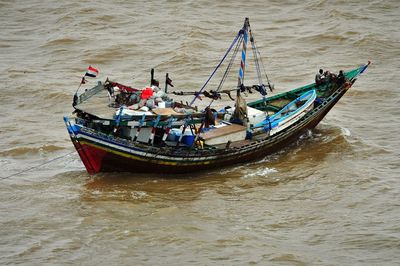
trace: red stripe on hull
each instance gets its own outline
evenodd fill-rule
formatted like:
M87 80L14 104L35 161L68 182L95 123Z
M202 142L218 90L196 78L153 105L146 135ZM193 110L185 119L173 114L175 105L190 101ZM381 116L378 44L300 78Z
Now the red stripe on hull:
M103 160L107 152L101 149L96 148L85 144L81 144L77 141L73 139L73 143L86 169L89 174L93 174L97 173L101 171L102 167Z

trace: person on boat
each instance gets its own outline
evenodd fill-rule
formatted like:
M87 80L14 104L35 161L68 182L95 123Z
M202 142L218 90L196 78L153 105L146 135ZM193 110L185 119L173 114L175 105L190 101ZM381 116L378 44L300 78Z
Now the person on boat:
M155 87L159 89L159 81L155 79L152 81L152 83L151 87Z
M319 69L319 71L316 75L315 80L316 85L319 86L317 85L322 85L324 83L325 79L325 78L324 74L323 69Z
M329 70L326 70L323 75L324 77L324 81L326 82L330 82L331 80L330 81L331 73Z
M343 85L346 81L345 75L344 74L342 69L341 71L340 69L339 74L337 78L337 84L339 87Z
M333 73L328 70L326 71L325 71L324 75L325 79L327 82L330 81L336 81L337 79L337 75Z
M110 98L110 102L112 97L114 100L115 98L114 89L111 83L110 83L106 81L107 82L104 86L105 89L107 90L109 98Z
M205 127L207 128L211 126L211 125L215 125L215 117L213 111L210 107L206 107L205 112Z

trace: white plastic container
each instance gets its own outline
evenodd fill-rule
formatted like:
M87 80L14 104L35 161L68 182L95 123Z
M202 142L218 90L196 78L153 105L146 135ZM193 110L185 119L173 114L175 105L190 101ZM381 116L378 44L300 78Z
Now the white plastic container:
M158 103L158 108L166 108L166 105L164 101Z

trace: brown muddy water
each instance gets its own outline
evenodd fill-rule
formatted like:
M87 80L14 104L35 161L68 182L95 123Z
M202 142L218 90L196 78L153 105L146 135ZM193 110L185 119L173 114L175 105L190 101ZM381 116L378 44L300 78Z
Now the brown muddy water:
M34 1L0 1L0 170L0 264L53 265L67 264L78 265L400 265L400 260L400 110L399 74L400 64L400 1L235 1ZM373 64L320 124L317 128L280 152L260 161L202 173L174 176L112 173L88 176L71 143L61 118L72 111L72 97L89 63L100 70L99 80L108 78L140 88L148 83L150 69L154 67L159 78L169 71L176 88L198 90L216 65L242 24L247 15L270 77L278 93L312 82L317 69L348 70L371 60ZM46 163L23 173L13 174ZM96 83L92 78L86 88Z

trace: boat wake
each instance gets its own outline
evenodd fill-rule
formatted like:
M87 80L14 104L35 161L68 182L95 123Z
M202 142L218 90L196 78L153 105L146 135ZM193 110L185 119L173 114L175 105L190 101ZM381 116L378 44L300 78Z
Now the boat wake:
M351 136L351 133L349 129L342 127L344 128L341 128L342 135L347 137Z
M256 170L249 173L245 173L247 174L243 175L243 179L258 177L264 177L268 176L273 173L277 173L278 171L278 170L274 168L270 168L266 167L265 168L261 168L257 169Z

